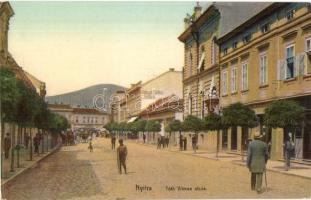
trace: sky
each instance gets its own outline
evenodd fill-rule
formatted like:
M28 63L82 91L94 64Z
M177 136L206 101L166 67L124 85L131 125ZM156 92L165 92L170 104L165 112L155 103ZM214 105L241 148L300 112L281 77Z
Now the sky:
M183 45L177 38L184 30L183 20L187 13L192 13L195 2L10 2L15 14L10 20L9 37L9 49L15 59L22 68L47 84L47 96L60 94L85 88L92 85L104 83L111 83L128 87L133 83L150 79L172 68L182 71L183 61Z

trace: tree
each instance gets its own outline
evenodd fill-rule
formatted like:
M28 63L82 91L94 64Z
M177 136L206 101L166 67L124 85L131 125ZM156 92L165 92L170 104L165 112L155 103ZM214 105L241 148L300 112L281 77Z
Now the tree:
M194 131L196 135L200 130L204 129L203 128L203 124L204 125L202 120L197 117L192 115L188 115L184 121L182 126L184 130L189 131Z
M244 130L247 128L252 128L257 126L258 124L258 120L256 115L254 111L248 107L239 102L231 105L223 109L223 115L221 119L221 123L225 126L230 127L236 127L240 126ZM241 152L242 160L244 160L243 149L244 145L242 140L241 143Z
M165 131L170 133L171 135L171 132L177 132L177 131L179 132L179 136L181 136L182 128L182 122L180 120L176 120L176 119L171 121L166 125L165 130ZM175 135L174 137L174 142L175 140Z
M220 131L223 127L222 123L221 122L221 116L217 114L213 113L211 113L211 114L204 118L204 126L206 130L217 131L217 142L216 153L216 157L218 160L219 146L219 137Z
M18 95L17 81L13 72L7 69L0 69L0 89L1 93L0 97L1 107L0 106L1 114L1 140L4 141L5 129L4 123L9 122L14 123L16 120L16 107L17 103ZM15 149L11 148L11 171L15 170L14 169L14 150ZM13 148L13 133L11 133L11 145ZM15 127L14 124L13 127ZM2 163L1 166L2 168Z
M268 106L265 110L264 121L265 126L273 128L277 128L277 127L289 130L293 130L299 126L303 120L304 116L304 110L302 106L301 106L296 102L292 100L280 100L270 103Z
M155 132L160 132L161 130L161 124L156 120L148 120L146 123L145 127L145 131L150 132L154 133L153 134L153 141L155 138Z

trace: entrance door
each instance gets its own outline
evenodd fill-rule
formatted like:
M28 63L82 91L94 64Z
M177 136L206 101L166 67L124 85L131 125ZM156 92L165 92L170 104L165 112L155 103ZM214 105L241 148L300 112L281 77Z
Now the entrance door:
M241 142L242 146L242 150L245 151L247 150L247 146L248 132L248 128L243 127L242 130L242 136L241 140L242 144Z
M222 132L222 149L227 149L228 145L228 130L227 129L223 129Z
M306 122L304 131L303 142L303 159L310 159L311 161L311 117L310 115L305 118L307 119Z
M237 150L237 127L232 127L231 130L231 150Z

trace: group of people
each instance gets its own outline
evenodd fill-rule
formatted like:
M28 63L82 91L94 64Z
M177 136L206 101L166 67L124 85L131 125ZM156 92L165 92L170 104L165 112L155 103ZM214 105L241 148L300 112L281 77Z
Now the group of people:
M159 136L161 137L158 137L157 142L157 149L160 149L162 145L162 148L168 148L169 144L169 137L167 136L168 137L163 136Z
M179 146L181 151L186 151L187 149L187 137L182 135L180 135L179 138Z

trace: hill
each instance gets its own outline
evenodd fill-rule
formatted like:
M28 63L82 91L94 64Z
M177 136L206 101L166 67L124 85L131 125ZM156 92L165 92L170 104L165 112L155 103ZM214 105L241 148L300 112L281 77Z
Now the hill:
M91 86L83 89L63 94L52 96L50 96L46 97L46 101L51 104L68 104L72 106L73 107L86 107L91 108L96 106L98 108L104 108L103 110L109 111L110 109L109 102L110 96L119 90L124 90L125 88L124 87L112 84L99 84L97 85Z

